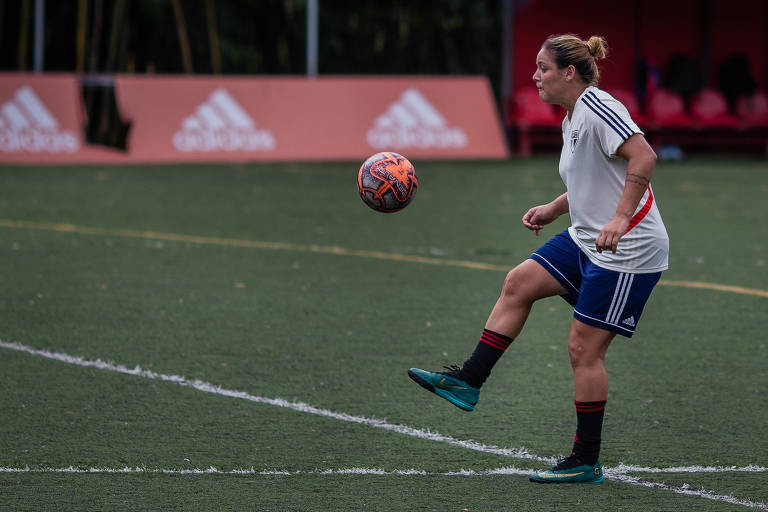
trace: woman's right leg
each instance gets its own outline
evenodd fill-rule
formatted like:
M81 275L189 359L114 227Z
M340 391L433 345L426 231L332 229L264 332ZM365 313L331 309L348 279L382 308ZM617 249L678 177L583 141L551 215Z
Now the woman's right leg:
M534 260L528 259L517 266L508 273L505 279L500 296L493 308L477 345L456 376L464 380L474 387L480 388L490 374L491 370L501 357L513 340L521 331L534 302L542 298L566 293L565 289L547 270Z
M543 267L532 259L527 259L509 272L504 282L500 296L492 310L484 328L513 339L519 335L530 311L533 303L537 300L548 297L566 294L567 290Z
M480 388L489 375L492 368L515 337L520 333L534 302L539 299L566 293L566 289L538 263L529 258L517 266L508 273L503 285L501 293L488 319L480 340L471 355L464 363L462 367L452 367L446 372L431 372L416 368L411 368L408 373L413 380L426 389L444 398L463 410L472 411L478 400Z

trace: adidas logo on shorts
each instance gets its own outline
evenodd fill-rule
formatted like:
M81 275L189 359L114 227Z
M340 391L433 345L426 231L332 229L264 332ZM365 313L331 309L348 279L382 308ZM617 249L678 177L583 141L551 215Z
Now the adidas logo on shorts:
M633 327L635 327L635 320L633 316L630 316L622 321L621 323L628 326Z

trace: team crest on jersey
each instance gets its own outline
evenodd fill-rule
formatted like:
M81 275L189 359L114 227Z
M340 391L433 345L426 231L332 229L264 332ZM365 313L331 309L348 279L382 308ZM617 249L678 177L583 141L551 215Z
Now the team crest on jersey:
M575 148L577 144L579 136L579 130L574 130L571 132L570 139L570 146L572 153L575 151Z

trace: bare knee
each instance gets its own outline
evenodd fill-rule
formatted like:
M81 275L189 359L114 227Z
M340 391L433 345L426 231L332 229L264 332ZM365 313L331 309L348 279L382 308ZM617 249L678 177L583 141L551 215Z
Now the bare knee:
M595 354L588 350L583 340L571 337L568 343L568 352L571 365L574 368L585 366L590 366L601 358L595 356Z
M524 270L517 266L507 273L507 274L502 287L501 296L501 300L507 301L511 301L528 304L533 302L526 290L526 278Z
M568 345L568 352L572 368L583 367L589 367L604 364L605 356L610 342L613 337L612 333L587 326L578 322L573 323L569 338Z

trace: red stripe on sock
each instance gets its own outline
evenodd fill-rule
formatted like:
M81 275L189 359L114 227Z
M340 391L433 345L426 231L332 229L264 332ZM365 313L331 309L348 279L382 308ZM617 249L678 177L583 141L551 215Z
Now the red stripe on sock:
M505 351L509 346L511 342L510 340L506 340L497 334L487 330L484 330L481 337L481 341L500 350Z
M577 412L597 412L605 409L606 401L590 402L584 402L574 401Z
M506 339L499 335L490 331L485 331L484 334L485 335L495 340L501 344L507 345L508 346L511 342L510 340Z

